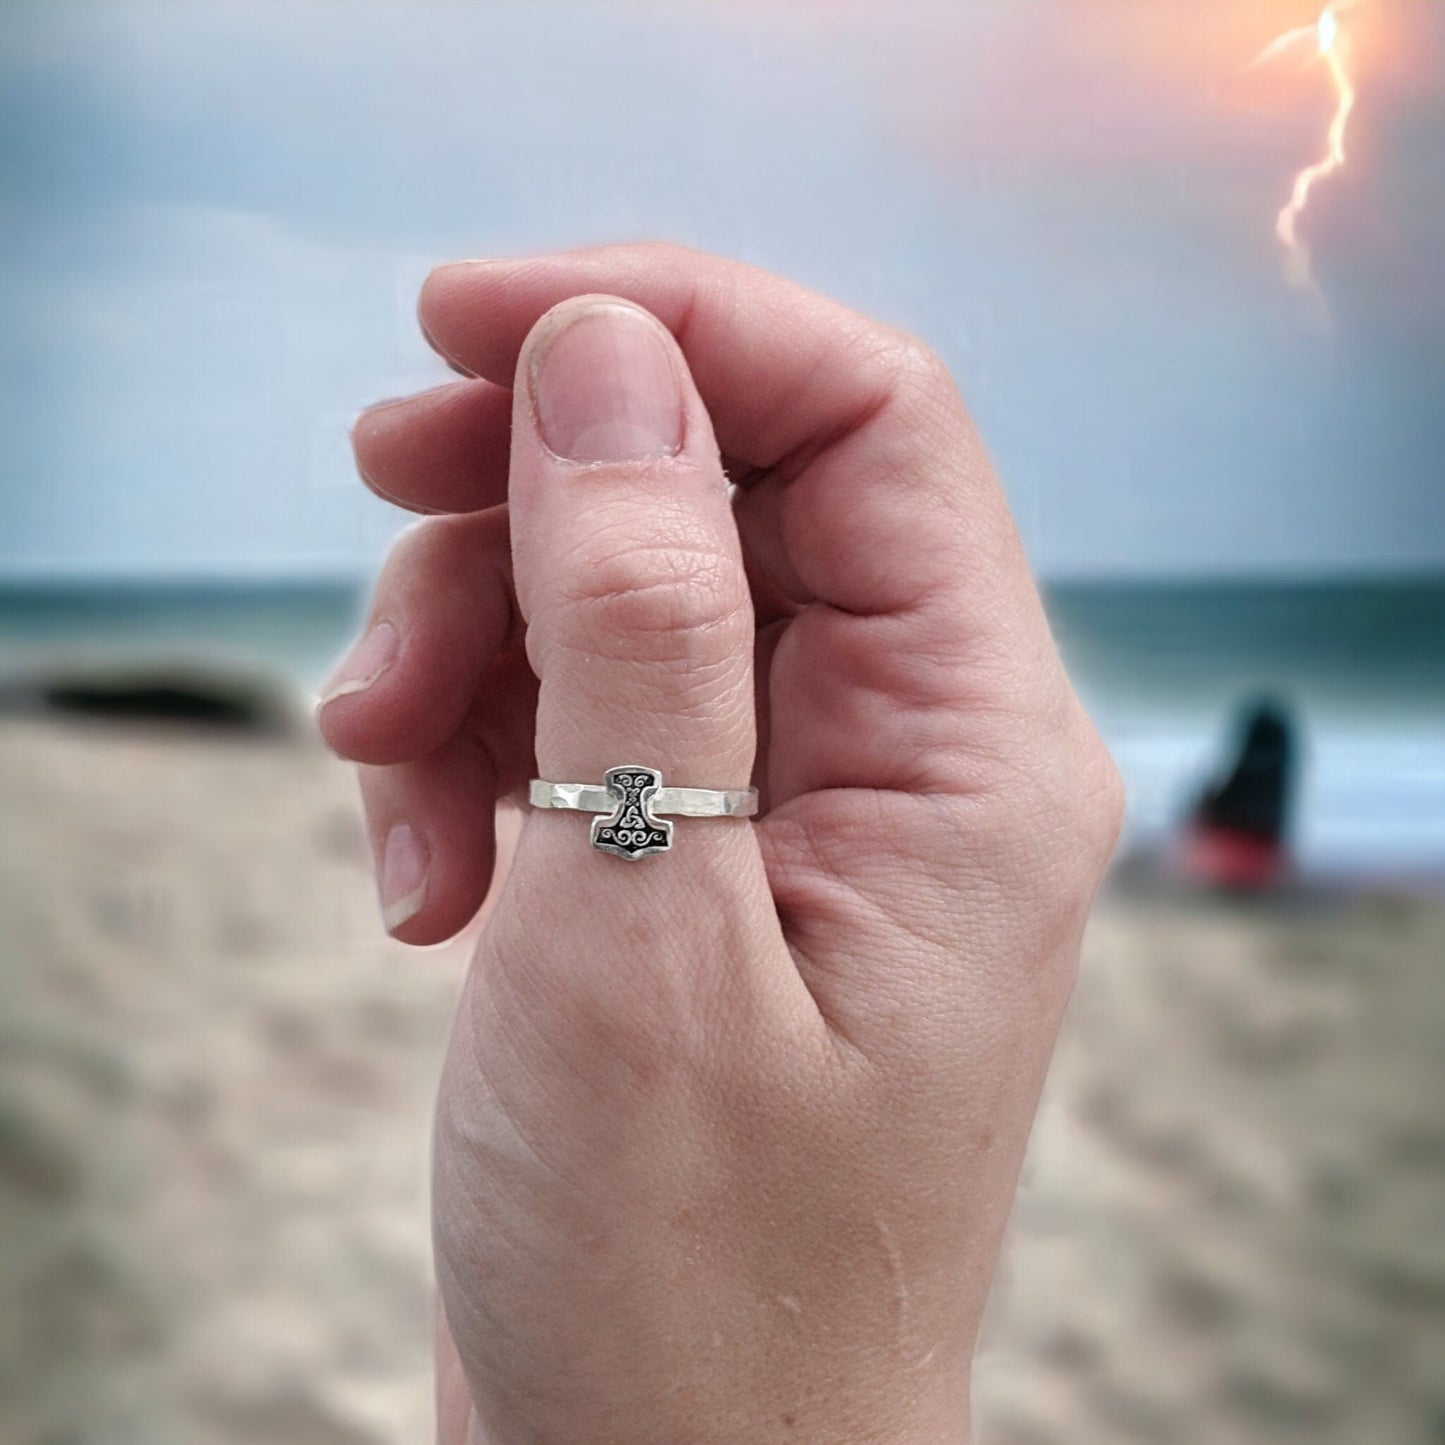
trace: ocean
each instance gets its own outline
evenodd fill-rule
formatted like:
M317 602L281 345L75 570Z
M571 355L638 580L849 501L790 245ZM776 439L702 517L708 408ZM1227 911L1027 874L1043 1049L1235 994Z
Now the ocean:
M1219 760L1241 701L1264 693L1288 703L1302 726L1303 758L1294 829L1295 852L1304 873L1360 877L1445 876L1445 581L1442 577L1319 583L1069 583L1046 589L1050 620L1073 679L1121 767L1129 797L1124 847L1147 847L1165 835ZM360 584L329 582L159 585L0 585L0 676L64 665L123 666L135 661L181 661L270 673L308 692L322 680L361 619L365 592Z
M1445 876L1445 576L1422 579L1349 582L1057 586L1048 593L1052 625L1073 679L1120 766L1130 798L1124 845L1148 845L1167 833L1222 756L1238 707L1247 698L1266 694L1288 703L1301 728L1303 753L1293 835L1297 858L1305 874L1378 877Z

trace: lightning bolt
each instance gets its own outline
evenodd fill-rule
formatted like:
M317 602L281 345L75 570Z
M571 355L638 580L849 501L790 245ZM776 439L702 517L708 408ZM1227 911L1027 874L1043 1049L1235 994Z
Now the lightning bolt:
M1287 33L1270 44L1255 63L1274 57L1302 36L1313 35L1317 56L1325 61L1336 95L1336 106L1327 134L1325 156L1296 173L1289 199L1276 218L1275 234L1285 251L1286 276L1292 285L1318 296L1310 250L1299 234L1299 222L1316 184L1345 165L1345 134L1356 99L1355 89L1345 68L1338 17L1339 4L1330 3L1322 10L1314 27Z

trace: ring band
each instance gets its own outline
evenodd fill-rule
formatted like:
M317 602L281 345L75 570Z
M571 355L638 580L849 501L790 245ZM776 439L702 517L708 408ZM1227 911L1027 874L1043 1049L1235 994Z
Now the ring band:
M644 765L623 765L605 770L603 785L530 780L529 799L533 807L566 809L610 815L592 820L591 841L593 848L632 860L671 849L673 826L662 815L694 817L750 817L758 811L758 794L755 788L723 790L663 786L661 771Z

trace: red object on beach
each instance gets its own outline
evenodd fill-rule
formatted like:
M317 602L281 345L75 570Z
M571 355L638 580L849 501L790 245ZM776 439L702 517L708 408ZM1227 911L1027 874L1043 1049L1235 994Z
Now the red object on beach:
M1183 866L1186 874L1197 881L1218 887L1261 892L1278 884L1285 874L1288 860L1287 850L1279 840L1228 828L1197 823L1185 831L1183 839Z
M1211 887L1241 891L1263 892L1282 882L1289 867L1289 854L1285 842L1292 790L1296 729L1284 704L1266 699L1256 699L1241 712L1232 749L1233 761L1201 791L1180 834L1180 867L1187 877Z

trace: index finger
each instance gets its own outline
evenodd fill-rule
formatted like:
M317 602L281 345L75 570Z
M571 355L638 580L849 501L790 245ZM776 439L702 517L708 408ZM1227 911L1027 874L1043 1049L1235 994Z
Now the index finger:
M885 327L837 302L761 269L673 245L650 243L584 249L519 260L462 261L436 268L423 285L418 308L423 332L442 358L474 375L510 386L523 340L536 320L555 304L576 294L603 291L632 299L658 317L675 336L708 403L721 451L758 467L773 467L826 429L846 426L878 404L890 384Z
M599 291L633 300L659 318L677 338L711 416L721 451L759 469L772 496L760 500L795 571L812 597L857 613L872 614L915 608L924 598L949 598L955 610L963 583L993 601L976 615L998 614L997 601L1032 599L1032 584L984 449L943 364L915 338L787 280L750 266L667 244L605 246L529 259L462 262L437 268L422 287L420 322L433 347L455 366L495 382L510 384L523 340L541 315L568 296Z

